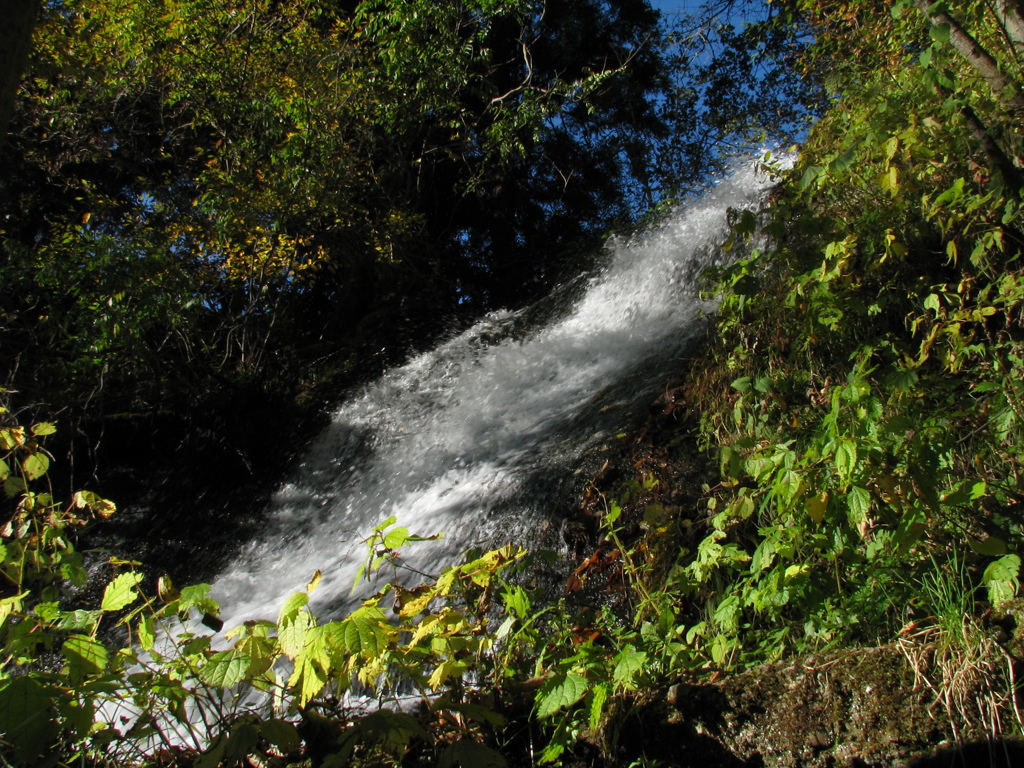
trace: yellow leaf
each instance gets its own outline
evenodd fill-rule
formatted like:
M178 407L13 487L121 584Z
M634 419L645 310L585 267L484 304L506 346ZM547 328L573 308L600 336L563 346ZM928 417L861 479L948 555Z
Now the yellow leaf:
M829 498L829 494L825 492L809 498L806 500L805 505L809 516L815 524L820 524L824 518Z

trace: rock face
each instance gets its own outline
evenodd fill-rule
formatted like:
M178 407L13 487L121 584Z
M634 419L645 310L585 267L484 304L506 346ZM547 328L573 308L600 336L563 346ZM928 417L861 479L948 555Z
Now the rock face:
M642 758L656 765L701 768L908 768L996 766L1008 768L1024 765L1024 742L989 736L993 731L989 716L1013 708L1011 700L996 701L1002 687L995 669L946 656L938 645L909 644L808 656L787 664L771 665L726 677L715 683L678 683L654 703L637 705L621 713L607 732L612 742L604 748L611 761L628 764ZM1016 731L1020 724L1003 722L1001 731Z

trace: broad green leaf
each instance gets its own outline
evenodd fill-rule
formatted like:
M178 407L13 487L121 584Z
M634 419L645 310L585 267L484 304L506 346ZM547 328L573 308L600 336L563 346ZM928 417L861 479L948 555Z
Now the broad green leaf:
M208 597L211 585L204 583L183 587L180 592L178 611L184 613L194 607L201 613L209 613L215 615L219 613L219 606L216 601Z
M970 538L969 543L972 550L981 555L997 557L1007 554L1007 545L1004 539L992 536L982 539L978 539Z
M226 744L224 757L226 764L236 764L251 753L258 743L260 732L256 724L245 720L239 720L232 728Z
M583 675L573 672L558 674L546 682L537 693L537 717L542 718L549 717L560 710L573 705L585 696L589 687L586 679Z
M871 498L870 493L866 488L859 486L853 486L846 495L847 505L847 516L851 523L858 524L867 519L870 513L871 503Z
M389 549L397 549L401 547L408 541L410 534L408 528L403 526L399 526L386 533L383 542L385 547Z
M44 436L54 434L57 430L56 425L51 422L42 422L33 425L31 429L34 436Z
M507 719L502 715L483 705L470 703L447 702L438 705L438 709L446 711L456 712L472 720L498 727L502 727L507 724Z
M987 589L990 603L996 607L1015 597L1019 586L1019 577L1021 562L1020 557L1014 554L1008 554L989 564L982 577Z
M32 453L23 460L22 467L26 477L30 482L44 476L47 472L49 468L49 459L47 455L38 451Z
M327 682L331 661L326 642L326 635L323 628L312 627L308 632L305 646L295 660L295 666L287 684L296 692L300 708L304 706L322 691Z
M280 627L293 620L300 610L308 605L308 594L303 592L293 594L287 598L280 611L277 623Z
M133 572L126 572L115 577L105 588L101 605L101 611L108 612L121 610L136 600L140 596L135 588L141 581L143 577L141 573Z
M634 676L643 668L647 658L646 652L638 651L631 645L627 645L619 655L613 674L613 681L627 689L635 688Z
M438 690L448 679L462 674L466 669L466 665L461 662L449 660L445 660L436 666L429 678L427 684L430 689L434 691Z
M438 760L437 768L504 768L508 765L506 759L499 753L489 747L473 741L461 740L448 745L441 754Z
M943 44L949 44L951 37L951 25L948 23L941 23L937 24L933 24L929 30L930 36L935 40Z
M73 635L66 640L62 648L62 653L68 662L68 675L73 685L80 685L88 675L100 675L106 668L108 661L108 651L105 645L85 635Z
M155 638L155 630L153 618L146 616L139 621L137 627L137 635L140 647L146 651L152 651L154 646Z
M742 393L746 393L750 391L752 383L751 377L745 376L735 380L731 383L731 387Z
M391 626L387 625L382 613L377 608L361 608L348 618L341 622L343 643L349 653L358 654L368 657L380 655L386 647L391 633Z
M211 746L208 746L207 751L202 754L193 764L195 768L218 768L223 762L228 740L225 735L221 735Z
M23 478L10 475L4 480L4 490L6 495L10 498L12 498L27 491L27 486Z
M793 501L799 494L803 486L803 478L801 474L794 470L786 470L780 473L778 481L776 485L776 491L787 504Z
M24 427L10 427L0 429L0 449L7 450L11 450L17 446L24 444Z
M41 621L48 622L56 621L60 614L59 603L55 602L37 603L33 610L36 615Z
M836 448L835 461L836 472L844 483L848 482L857 464L857 448L856 441L845 439L840 441Z
M59 694L31 675L21 675L0 683L0 732L14 748L14 765L34 765L43 757L51 756L59 731L54 715L54 696Z
M10 469L8 464L0 457L0 482L5 481L9 477L10 473Z
M811 571L810 565L805 564L787 566L784 575L784 579L787 583L803 579L809 575Z
M268 742L286 753L293 751L301 744L301 738L296 728L292 723L278 719L268 719L259 724L260 735Z
M199 672L200 679L213 687L226 688L239 684L245 677L251 661L247 655L235 649L219 652L210 657L206 664Z
M74 611L66 612L62 614L58 623L58 627L63 630L76 630L88 632L93 632L100 618L101 611L88 611L79 609Z
M728 658L731 644L725 635L719 634L714 639L711 646L711 652L712 660L715 664L720 665L724 664Z
M315 620L308 611L301 611L293 616L291 620L277 628L281 652L290 659L294 660L300 655L306 645L308 632L315 624Z

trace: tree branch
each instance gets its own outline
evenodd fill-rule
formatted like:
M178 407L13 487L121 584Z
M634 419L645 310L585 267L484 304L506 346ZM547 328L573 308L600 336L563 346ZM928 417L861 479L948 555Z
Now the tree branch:
M1024 95L1013 81L1001 71L995 58L952 17L948 13L942 12L933 14L929 13L930 3L926 0L915 0L915 5L935 26L948 25L950 32L950 42L953 46L975 70L980 73L996 96L1006 103L1017 116L1024 116Z

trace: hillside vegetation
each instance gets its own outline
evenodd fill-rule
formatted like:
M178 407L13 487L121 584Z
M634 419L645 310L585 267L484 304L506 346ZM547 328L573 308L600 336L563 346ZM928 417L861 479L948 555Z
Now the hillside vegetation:
M722 301L704 345L685 371L664 371L676 383L645 430L621 438L619 464L595 479L581 504L600 524L594 554L576 567L561 601L531 578L540 555L511 547L474 554L415 591L399 585L401 555L418 537L386 520L367 541L366 572L392 572L397 580L343 621L318 622L307 606L319 573L273 617L245 624L216 650L205 631L160 630L179 614L217 624L207 587L151 583L137 563L111 558L112 576L91 591L75 531L114 512L114 504L86 491L66 496L45 486L55 463L43 444L58 428L50 417L3 414L0 473L10 500L2 547L0 753L13 765L430 765L641 764L649 757L621 727L633 711L657 732L649 705L686 685L702 691L810 653L835 661L868 648L898 651L883 676L913 681L939 741L1020 735L1018 684L1024 641L1015 619L1021 566L1024 435L1024 227L1021 210L1024 139L1024 13L1018 1L787 1L723 49L787 63L776 93L808 96L796 113L818 110L817 83L828 101L761 216L738 215L726 247L749 239L750 255L704 279ZM297 308L332 304L325 321L380 341L400 332L373 312L344 318L337 290L373 290L372 306L387 315L490 300L509 264L520 283L546 282L542 263L520 263L543 228L515 231L505 254L486 238L504 197L556 184L535 175L548 141L580 153L614 135L585 228L613 224L645 181L622 164L651 109L667 104L633 87L600 53L570 72L549 52L551 81L540 86L541 47L531 61L500 30L550 22L522 4L480 3L459 20L434 4L394 3L383 16L268 15L290 31L254 24L232 67L259 67L279 44L316 78L288 75L270 100L287 125L253 109L246 94L190 68L188 56L166 59L138 93L136 74L153 62L117 35L134 24L157 51L189 51L188 3L171 7L158 30L139 12L120 28L102 14L54 4L37 53L38 67L21 107L17 162L5 175L4 340L6 375L40 403L64 395L84 414L96 396L116 410L152 414L161 400L192 408L190 382L295 394L295 382L316 379L318 328ZM113 112L100 130L67 104L84 93L61 79L73 75ZM748 72L724 55L698 78L708 106L724 79ZM825 734L809 756L759 754L765 764L810 765L842 747ZM116 56L88 49L70 66L62 61L64 24ZM588 125L601 101L624 107L617 124L571 134L571 121ZM560 227L555 194L535 214L503 222ZM346 707L343 693L354 689L386 702L371 714ZM604 584L610 599L584 606L572 596L587 582ZM589 51L570 18L551 5L556 31ZM414 711L393 705L398 677L421 697ZM310 40L356 63L326 72L311 65L329 54ZM722 118L721 135L750 137L763 116L741 125ZM643 3L607 6L647 30ZM279 360L289 385L261 377L267 359ZM409 77L381 81L374 55ZM658 760L688 766L700 758L682 751ZM449 30L452 37L419 37L421 23ZM313 107L345 92L328 119ZM240 685L267 694L259 702L234 695ZM357 185L367 207L355 208L345 185ZM281 323L303 343L276 342ZM117 78L82 75L116 64ZM621 29L602 16L612 46ZM491 34L513 48L503 59Z

